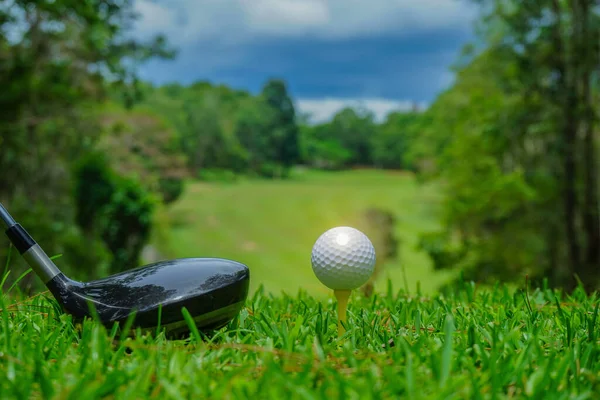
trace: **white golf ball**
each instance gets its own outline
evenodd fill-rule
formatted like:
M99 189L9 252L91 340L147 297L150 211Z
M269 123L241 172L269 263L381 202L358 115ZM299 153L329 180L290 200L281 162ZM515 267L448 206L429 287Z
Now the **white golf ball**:
M376 259L374 246L365 234L353 227L335 227L322 234L315 243L312 250L311 262L314 273L323 284L331 289L348 290L356 289L366 283L373 273Z

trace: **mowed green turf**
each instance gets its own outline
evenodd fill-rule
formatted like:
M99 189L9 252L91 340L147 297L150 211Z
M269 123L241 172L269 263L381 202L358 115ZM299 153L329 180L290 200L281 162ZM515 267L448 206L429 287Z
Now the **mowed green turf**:
M419 281L424 293L433 292L449 275L434 272L426 254L415 249L419 234L437 226L436 204L438 197L435 188L420 186L411 174L370 170L358 170L344 172L314 172L296 173L294 179L287 181L250 180L237 183L190 183L181 199L167 209L171 227L154 242L165 257L221 257L234 259L247 264L251 271L251 291L263 284L267 291L277 293L282 291L293 294L302 289L316 296L328 295L329 291L314 277L310 261L312 246L320 234L333 227L341 225L355 225L357 218L369 207L380 207L392 211L398 219L396 233L400 239L399 259L386 265L385 273L378 282L386 282L389 277L396 286L405 285L401 268L406 267L408 287L414 291Z
M0 297L0 399L277 399L528 399L597 399L600 392L600 343L598 339L598 296L587 297L579 291L571 298L549 290L540 290L526 294L520 291L511 292L504 287L477 289L475 285L465 284L445 296L426 297L388 291L367 299L356 291L350 303L347 331L341 338L337 336L335 304L302 294L291 297L283 295L271 296L255 291L236 321L210 337L193 334L187 340L168 341L162 333L142 335L133 331L106 330L99 324L88 320L79 328L74 327L69 316L60 313L48 300L38 297L16 304L4 296Z

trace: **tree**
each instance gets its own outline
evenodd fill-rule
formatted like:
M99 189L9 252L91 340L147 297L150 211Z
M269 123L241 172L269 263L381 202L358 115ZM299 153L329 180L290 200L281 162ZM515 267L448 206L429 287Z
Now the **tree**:
M337 140L330 136L330 124L323 124L315 126L301 126L301 147L304 161L312 167L321 169L338 170L347 165L352 156L351 151L347 149Z
M0 198L32 232L49 253L62 252L69 241L72 255L75 246L88 247L83 240L76 241L72 190L73 180L71 169L73 161L92 150L100 136L101 130L96 109L113 92L119 92L129 105L137 96L136 66L152 57L170 57L174 55L162 37L157 37L146 43L127 38L128 30L135 19L132 1L95 1L13 0L8 7L0 8L0 130L0 171L11 171L0 175ZM32 282L25 278L23 288Z
M337 112L329 126L329 132L330 138L335 140L351 153L351 156L347 162L349 164L366 166L372 164L373 150L373 146L372 142L377 130L373 114L366 110L347 107Z
M188 177L185 157L181 149L181 142L179 137L166 121L148 111L105 111L101 117L101 123L105 130L95 149L107 153L111 162L117 172L124 176L129 176L140 180L148 191L159 193L164 203L170 203L176 200L183 192L183 180Z
M300 160L299 139L299 131L296 121L296 116L293 102L287 92L285 82L279 79L271 79L263 86L262 95L267 105L273 109L271 125L269 128L273 147L275 152L275 160L282 168L282 176L287 176L290 168Z
M597 11L590 0L559 1L507 2L495 0L479 0L483 13L481 28L483 48L464 57L456 84L438 98L427 114L432 124L419 135L418 157L435 161L433 172L441 179L448 194L445 204L446 232L435 237L429 236L423 244L438 260L443 253L454 261L443 265L470 265L470 271L480 278L499 276L510 280L529 272L535 279L548 278L552 284L572 289L576 283L575 276L580 276L588 289L598 288L600 281L600 262L596 159L597 153L595 99L597 95L592 72L599 66L597 40L600 29Z
M373 162L376 167L394 169L413 169L408 152L412 145L414 138L417 134L416 125L419 120L420 114L415 112L395 112L389 114L383 124L379 125L376 133L372 139L372 154Z
M242 157L245 170L266 177L274 177L277 172L280 147L274 145L276 138L273 138L274 131L272 130L275 111L261 98L256 99L248 99L242 102L235 116L234 128L235 136L244 152Z

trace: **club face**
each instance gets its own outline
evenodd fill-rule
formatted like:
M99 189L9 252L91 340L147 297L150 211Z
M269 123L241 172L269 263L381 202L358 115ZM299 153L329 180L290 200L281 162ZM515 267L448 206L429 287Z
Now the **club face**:
M123 322L135 311L134 327L153 328L160 325L168 332L180 333L187 332L189 327L182 314L182 307L186 308L200 330L208 330L217 329L227 324L239 313L247 297L249 285L249 269L243 264L230 260L215 258L186 258L159 262L88 283L79 283L71 281L63 275L56 277L51 283L51 289L67 311L77 317L88 315L91 303L100 319L105 323Z

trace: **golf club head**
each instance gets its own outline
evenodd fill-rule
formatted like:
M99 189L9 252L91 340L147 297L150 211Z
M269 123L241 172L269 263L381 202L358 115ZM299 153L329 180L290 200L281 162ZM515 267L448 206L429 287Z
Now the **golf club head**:
M180 335L189 333L189 326L183 317L182 308L186 308L198 329L205 332L221 328L229 323L240 311L248 295L249 283L249 269L245 265L231 260L216 258L182 258L155 263L90 282L83 283L71 280L63 274L56 275L47 285L64 309L76 319L85 318L93 310L102 323L109 326L116 322L122 324L135 312L134 326L143 330L163 327L168 335Z
M229 323L240 311L248 295L250 275L248 267L236 261L220 258L186 258L162 261L140 267L101 279L85 283L70 279L59 269L21 225L15 221L0 203L0 218L7 227L6 234L18 251L44 283L64 310L78 320L96 315L105 326L126 322L134 313L133 327L144 330L162 327L169 336L179 336L189 333L190 328L181 310L185 307L199 330L206 332L221 328Z

